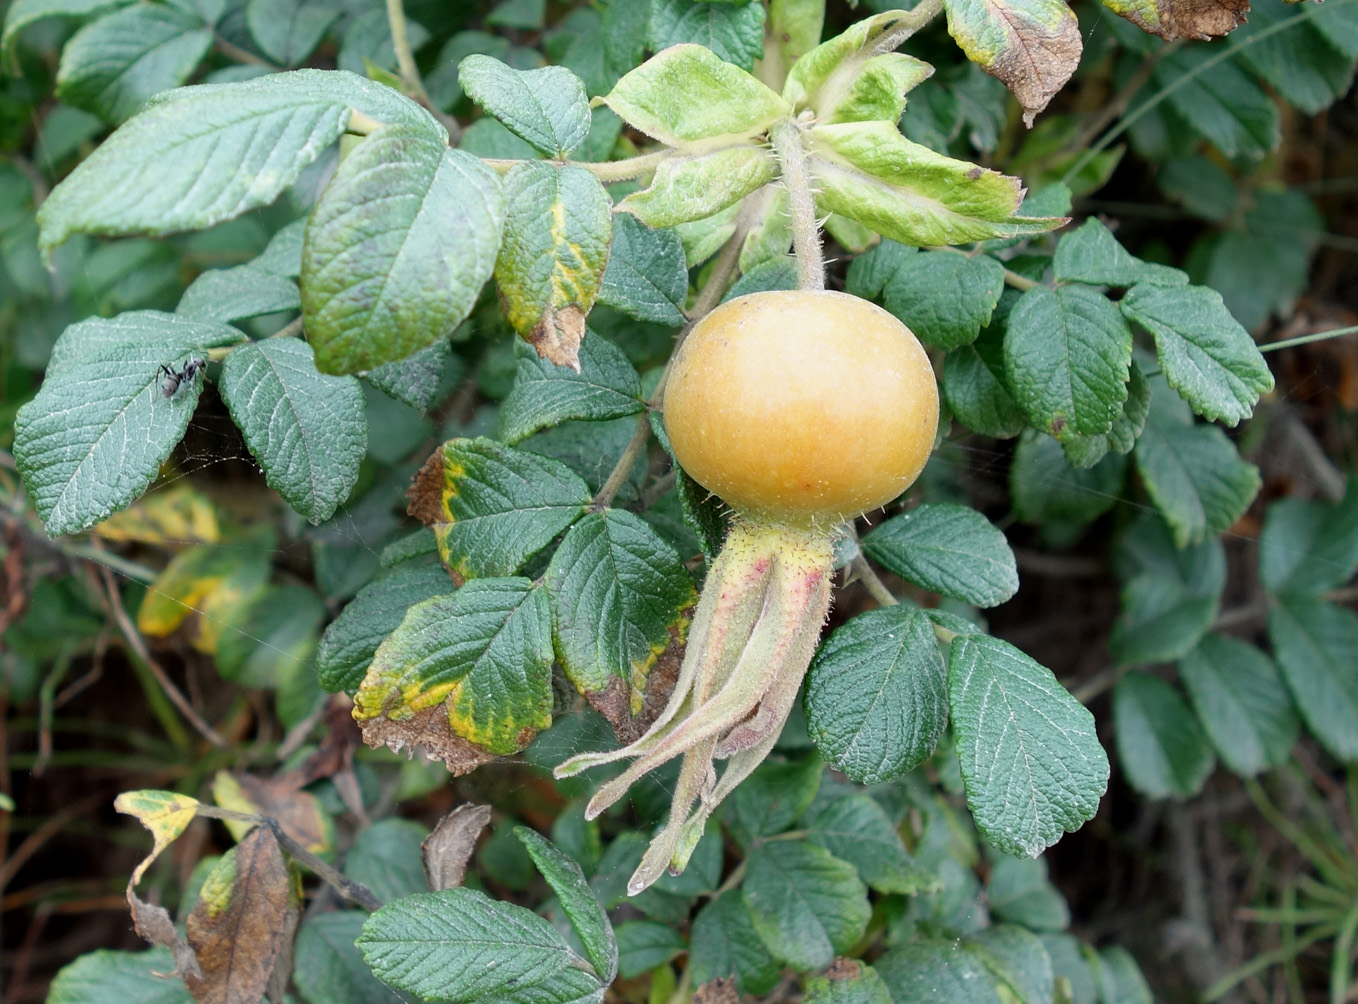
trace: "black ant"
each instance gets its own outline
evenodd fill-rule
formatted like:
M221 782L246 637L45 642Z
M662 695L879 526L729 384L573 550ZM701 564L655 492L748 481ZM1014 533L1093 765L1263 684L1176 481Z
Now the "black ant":
M207 360L196 358L191 358L177 371L167 364L162 364L157 371L158 376L162 375L160 384L161 392L165 398L173 398L179 390L182 384L193 381L207 365Z

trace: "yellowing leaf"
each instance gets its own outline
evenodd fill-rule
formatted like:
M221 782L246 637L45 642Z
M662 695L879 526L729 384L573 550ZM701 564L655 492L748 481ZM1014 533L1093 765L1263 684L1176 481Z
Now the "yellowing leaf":
M269 575L269 565L264 553L250 548L225 548L198 544L174 556L149 587L137 615L137 624L142 633L154 637L165 637L180 627L191 614L199 614L193 645L200 651L214 654L222 630L231 623L231 617L265 585Z
M129 509L114 515L92 529L95 534L109 541L133 541L156 544L218 543L220 536L216 513L210 501L186 482L182 481L172 487L146 495Z
M194 798L174 792L159 790L137 790L120 794L113 803L118 812L134 816L152 833L154 841L152 852L138 865L133 874L131 884L135 886L158 855L185 830L195 816L200 803Z
M944 0L950 33L971 60L1004 83L1023 106L1025 123L1031 127L1034 118L1069 79L1078 65L1083 43L1075 15L1062 0Z

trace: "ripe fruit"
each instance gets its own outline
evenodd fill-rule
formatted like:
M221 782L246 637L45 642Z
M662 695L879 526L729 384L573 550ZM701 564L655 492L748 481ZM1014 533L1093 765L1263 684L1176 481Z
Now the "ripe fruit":
M676 456L687 473L731 504L738 513L722 549L711 564L690 625L684 659L668 703L643 736L617 751L579 754L554 769L559 778L627 758L632 764L597 790L585 809L592 820L616 801L644 774L681 755L668 824L655 836L627 887L634 896L664 874L683 871L715 807L757 767L778 740L814 651L830 605L833 570L832 538L844 520L889 502L915 481L932 449L938 418L938 396L929 359L910 331L889 313L863 300L833 291L751 293L718 307L695 325L673 361L665 396L664 423Z
M938 420L938 393L927 354L906 326L882 308L848 294L820 291L771 291L739 297L716 308L694 327L675 358L664 398L664 422L675 453L686 473L747 516L794 525L835 524L893 500L917 478L932 449Z

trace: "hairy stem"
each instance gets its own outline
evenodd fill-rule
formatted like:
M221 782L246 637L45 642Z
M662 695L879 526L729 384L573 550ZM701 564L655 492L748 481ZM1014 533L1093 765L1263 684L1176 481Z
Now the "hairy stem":
M634 179L653 172L659 164L673 155L674 151L667 148L658 151L620 160L597 162L550 160L546 162L560 166L566 163L589 170L601 183L607 184ZM497 172L503 173L526 161L511 159L498 159L486 158L482 162Z
M825 273L821 235L798 125L792 121L785 121L774 128L771 134L774 150L778 158L783 183L789 191L794 243L800 290L825 290Z

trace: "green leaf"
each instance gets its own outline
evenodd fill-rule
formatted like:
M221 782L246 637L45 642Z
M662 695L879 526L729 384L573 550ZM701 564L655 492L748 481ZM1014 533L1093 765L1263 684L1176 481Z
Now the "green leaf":
M1340 760L1349 761L1358 759L1358 677L1353 670L1353 655L1358 649L1358 616L1348 609L1307 596L1283 596L1270 613L1268 629L1275 656L1302 717L1310 730L1325 748Z
M675 491L679 499L682 518L685 524L696 536L703 554L711 560L720 552L728 527L728 514L721 500L688 476L675 460L669 439L664 427L662 413L652 411L650 416L652 432L671 459L675 478Z
M1010 393L1004 368L1002 327L993 327L983 331L975 342L948 352L944 360L941 390L944 400L956 419L980 434L1002 439L1016 437L1027 427L1027 420Z
M1015 398L1035 427L1059 439L1065 434L1098 435L1108 432L1127 398L1133 335L1118 311L1101 293L1080 284L1051 289L1040 285L1025 292L1009 316L1004 346L1006 368Z
M1004 288L1004 267L988 256L971 257L948 253L920 253L906 256L892 273L883 290L883 305L902 321L926 344L949 350L971 343L990 320Z
M584 319L595 302L607 263L611 238L611 212L608 196L599 181L586 169L573 165L560 167L532 160L515 165L503 179L507 207L504 238L494 270L508 321L544 355L559 364L576 366L574 357L584 333Z
M1130 783L1147 797L1154 799L1190 797L1200 791L1214 767L1214 756L1196 717L1173 686L1160 678L1139 671L1126 674L1117 683L1113 696L1113 717L1118 753Z
M933 68L919 59L900 53L875 51L875 45L902 22L905 12L889 11L856 22L841 34L817 46L794 63L784 85L783 96L798 111L808 107L814 112L816 122L828 123L879 120L897 122L903 114L906 92L933 74Z
M571 1004L602 1001L604 987L549 923L524 908L494 901L474 889L458 888L408 897L387 906L368 917L358 944L374 973L388 985L448 1004L483 1004L488 1001L532 1000L533 1004Z
M99 950L82 955L62 968L53 980L47 998L48 1004L89 1004L93 1002L126 1002L135 1001L139 1004L191 1004L192 998L182 979L164 979L161 974L174 972L175 962L169 948L155 948L142 952Z
M300 296L296 283L289 279L250 264L228 269L214 269L204 272L185 290L176 309L176 314L199 319L227 323L268 314L297 310L300 306Z
M614 217L611 250L598 297L600 302L610 305L636 319L679 326L685 319L684 309L689 287L687 265L681 240L673 229L653 229L624 212Z
M355 697L354 718L359 721L370 744L374 738L400 749L422 744L435 756L443 736L432 732L435 727L494 755L505 755L523 749L537 732L552 724L550 613L544 592L525 578L474 579L450 595L433 597L412 606L394 633L379 648Z
M1172 287L1137 285L1119 302L1123 314L1149 331L1155 338L1160 363L1171 386L1203 417L1233 426L1251 415L1260 395L1271 390L1275 381L1249 333L1231 316L1218 292L1201 286Z
M326 613L323 603L313 590L300 585L267 586L229 619L230 630L223 631L215 652L219 675L243 686L276 689L302 677L311 684L311 660Z
M1171 528L1177 545L1182 548L1228 528L1243 514L1261 487L1259 469L1241 459L1235 446L1218 427L1194 423L1185 406L1180 410L1162 389L1152 398L1150 417L1135 449L1136 464L1149 494Z
M817 126L804 136L818 209L854 219L888 238L914 246L938 246L1045 232L1062 225L1063 219L1028 219L1015 216L1022 192L1019 180L940 155L903 137L892 122L862 122Z
M1052 438L1030 430L1021 435L1010 471L1010 486L1016 511L1022 521L1047 525L1068 521L1081 525L1090 522L1111 508L1118 499L1124 480L1126 465L1125 458L1116 454L1107 455L1090 469L1076 469L1069 464L1060 445Z
M480 159L464 152L446 149L442 140L413 125L392 125L373 132L345 157L315 206L307 226L301 281L304 324L321 372L341 374L366 370L404 358L448 336L472 309L499 251L506 207L499 179Z
M367 429L361 387L353 377L331 377L317 373L310 345L293 339L275 339L243 345L228 357L221 374L220 391L252 454L263 468L268 483L299 513L315 525L329 519L353 489L367 445Z
M723 818L734 837L741 843L747 845L758 839L783 832L812 805L820 785L823 766L817 756L805 755L789 762L764 762L731 795L725 803Z
M698 44L679 44L667 48L621 78L609 95L599 99L630 125L669 146L683 148L698 144L710 149L718 138L733 141L749 140L767 131L773 124L790 114L790 106L768 87L743 70L723 60L710 49ZM700 1L697 6L714 6Z
M0 38L0 50L8 50L11 40L29 25L47 18L88 18L126 6L135 0L15 0L9 5L5 16L3 34Z
M251 36L264 54L281 65L294 66L304 62L320 43L330 27L340 17L340 11L326 3L303 0L252 0L245 8L245 22Z
M119 122L135 114L152 95L182 84L199 64L212 44L213 32L198 16L171 5L136 4L87 23L64 45L57 75L57 96L67 103L97 115L109 122Z
M1142 282L1150 286L1179 286L1187 283L1187 275L1179 270L1143 262L1127 252L1103 223L1091 217L1080 227L1063 235L1058 244L1052 263L1056 279L1061 282L1077 282L1115 287L1130 287Z
M315 914L304 921L297 935L292 980L307 1004L382 1004L391 999L392 992L372 974L355 944L368 914L355 910Z
M866 890L852 866L820 847L804 841L783 840L762 843L753 848L747 860L747 874L740 890L757 932L772 955L801 972L830 964L836 953L847 951L864 933L871 913Z
M1061 446L1068 461L1078 468L1091 468L1110 453L1125 454L1132 450L1144 427L1150 410L1151 388L1139 365L1134 361L1130 369L1126 400L1108 432L1102 434L1086 436L1068 434L1061 439Z
M1105 1004L1153 1004L1154 998L1148 985L1135 960L1127 950L1118 945L1102 950L1092 958L1098 963L1093 966L1098 987L1099 1000Z
M699 986L715 979L733 976L741 993L757 996L770 992L778 982L782 967L769 953L754 926L753 920L743 898L738 890L728 890L715 897L699 911L693 922L691 937L691 971L694 984Z
M638 517L624 510L611 509L588 515L571 527L552 559L545 576L554 615L553 633L557 656L568 679L586 696L621 686L637 712L642 699L646 678L661 654L682 631L687 609L696 599L692 582L673 549Z
M1161 520L1142 518L1133 522L1120 542L1119 558L1123 564L1122 612L1110 640L1110 647L1119 665L1149 664L1174 660L1189 652L1212 624L1218 612L1226 580L1226 560L1221 542L1213 537L1179 551Z
M1310 115L1317 115L1351 89L1354 73L1353 56L1337 50L1318 32L1305 9L1271 0L1251 4L1249 22L1238 29L1232 40L1242 43L1241 61L1263 79L1285 100Z
M1053 1004L1054 978L1052 964L1041 941L1035 934L1016 926L1000 924L992 926L965 940L967 946L1014 997L1026 1004Z
M48 374L38 394L15 417L14 456L28 492L49 535L80 532L130 504L145 491L186 430L202 389L202 376L182 382L169 398L162 390L162 364L178 372L191 359L203 360L206 349L239 341L243 335L234 328L149 311L125 314L113 319L92 319L67 328L54 347Z
M562 66L551 66L528 70L516 70L492 56L472 53L458 66L458 79L464 92L478 105L543 154L562 159L586 139L591 121L584 85L574 73Z
M938 879L933 873L916 862L906 850L899 833L880 804L870 796L861 793L844 796L831 802L805 822L806 840L824 848L836 857L854 865L862 881L878 892L912 895L938 889Z
M581 344L579 356L580 370L576 371L541 358L523 342L516 342L514 350L518 367L515 381L498 414L499 436L504 442L516 443L535 432L569 419L604 420L636 414L644 410L640 379L625 355L608 340L592 332Z
M388 18L384 9L370 6L347 21L336 62L340 70L373 75L374 79L386 79L388 87L394 85L398 79L394 73L398 64ZM407 16L406 21L407 40L413 54L418 53L431 34L418 22Z
M1033 931L1060 931L1069 926L1071 918L1069 909L1063 896L1048 880L1048 871L1045 859L1018 858L1005 855L994 861L986 886L986 901L993 916L999 920L1021 925Z
M298 219L278 230L270 239L263 252L249 263L251 267L295 280L300 275L306 220Z
M446 135L428 113L390 89L342 71L303 70L263 76L246 82L185 87L160 95L110 137L55 188L38 213L44 255L76 233L117 235L203 229L272 202L347 129L352 108L377 121L404 124L442 147Z
M1068 980L1070 991L1069 996L1063 999L1068 1004L1098 1004L1093 972L1086 952L1093 956L1093 952L1085 948L1074 936L1067 934L1043 934L1041 939L1051 961L1055 978Z
M740 278L723 297L723 302L752 293L779 290L793 290L798 288L798 278L795 260L789 256L783 256L776 259L765 261L744 274Z
M666 228L708 218L737 203L747 195L774 179L778 171L776 159L766 147L753 144L737 144L710 152L690 155L674 154L659 163L649 187L626 197L615 208L615 212L629 212L651 228Z
M1232 636L1209 634L1178 663L1179 674L1200 721L1225 765L1238 775L1252 776L1286 761L1297 738L1299 726L1297 714L1276 665L1255 646Z
M391 817L374 823L358 835L346 855L344 863L344 873L346 877L367 887L384 903L429 890L422 862L421 845L430 836L426 827L412 820Z
M874 967L889 989L894 1004L929 1004L944 1000L952 1004L1002 1004L996 981L979 957L966 943L951 939L921 940L894 948L876 960Z
M763 53L765 12L761 3L738 4L703 0L651 0L648 27L648 47L658 52L680 44L694 43L710 50L722 60L749 72Z
M931 622L921 612L902 605L869 611L845 623L824 640L808 672L804 699L809 733L823 757L858 783L878 783L900 776L931 756L946 726L947 714L944 673Z
M920 506L886 521L863 538L863 550L868 556L901 577L927 589L983 607L997 606L1011 598L1018 591L1018 577L1014 556L1003 534L979 513L964 506L946 503Z
M950 33L969 58L1009 87L1024 109L1024 121L1029 126L1076 70L1082 49L1080 27L1072 10L1061 0L944 0Z
M1167 104L1229 159L1240 157L1259 158L1276 147L1280 138L1278 113L1273 101L1247 73L1231 60L1221 61L1202 47L1187 47L1167 54L1155 66L1149 93L1155 93L1175 85L1167 94Z
M578 864L544 837L527 827L519 826L513 830L555 893L601 982L607 986L618 973L620 949L605 911L591 890Z
M452 356L450 342L441 340L412 355L369 371L365 376L367 382L389 396L407 405L421 414L426 414L443 384L444 374ZM454 373L463 372L460 358Z
M454 584L439 564L399 568L364 587L327 628L321 638L317 654L317 670L321 687L332 692L357 690L380 643L398 627L410 607L424 600L453 591Z
M1269 506L1259 542L1259 571L1262 584L1272 593L1323 593L1348 582L1358 567L1358 481L1351 480L1343 500L1337 504L1293 498L1282 499Z
M806 994L803 998L804 1004L893 1004L892 997L884 982L872 967L857 961L845 960L841 968L837 968L833 976L829 974L811 977L806 982Z
M978 827L992 846L1011 854L1032 857L1092 817L1108 782L1108 760L1097 738L1092 715L1062 687L1050 671L1010 645L987 635L961 635L952 642L947 683L954 733L968 803Z
M1321 7L1308 11L1312 26L1325 38L1327 42L1352 60L1358 60L1358 18L1358 12L1350 5L1334 5L1328 8ZM11 12L18 6L11 5Z
M688 945L682 934L670 925L647 920L632 920L621 924L617 927L618 955L618 975L625 980L634 978L667 963L678 955L688 950Z
M580 517L590 497L587 485L564 465L552 459L513 449L486 438L450 440L437 449L416 479L411 491L411 505L421 520L435 529L440 556L448 567L464 578L510 575Z
M1195 216L1225 224L1237 211L1241 197L1232 175L1210 158L1198 154L1170 160L1161 166L1156 175L1156 181L1163 193L1181 203L1184 209Z

